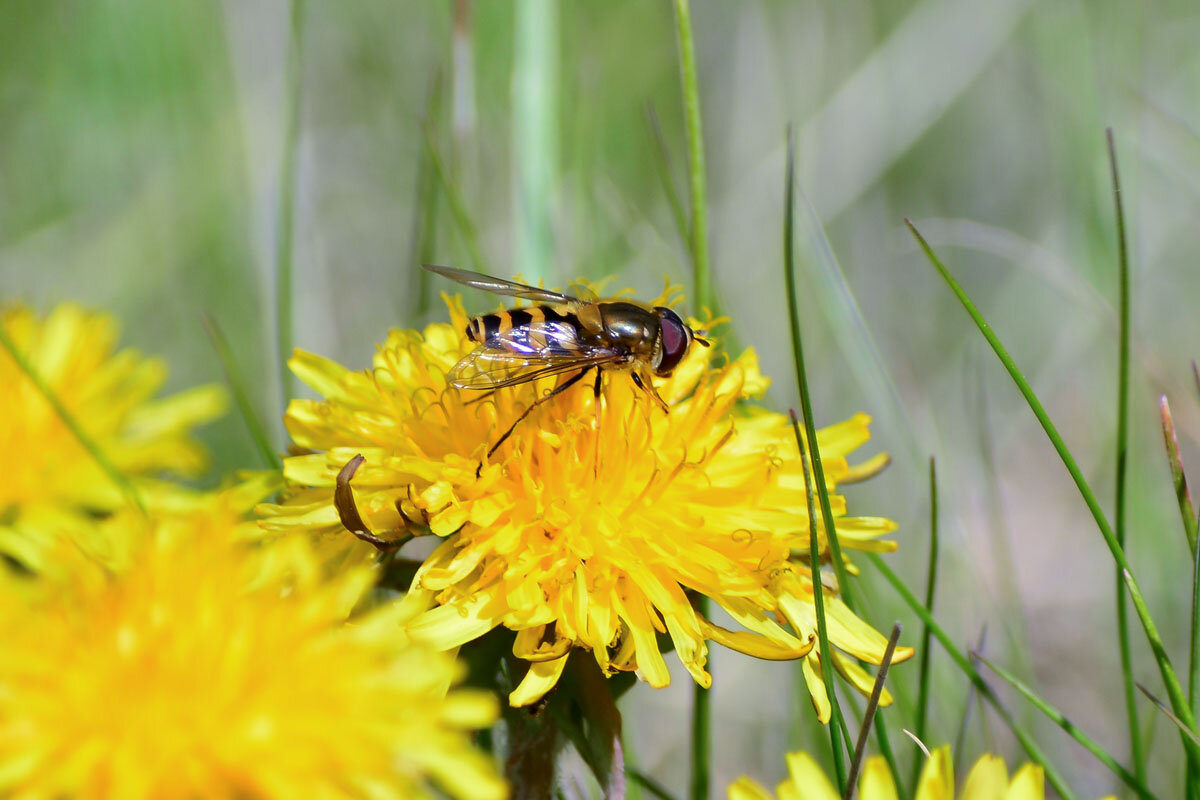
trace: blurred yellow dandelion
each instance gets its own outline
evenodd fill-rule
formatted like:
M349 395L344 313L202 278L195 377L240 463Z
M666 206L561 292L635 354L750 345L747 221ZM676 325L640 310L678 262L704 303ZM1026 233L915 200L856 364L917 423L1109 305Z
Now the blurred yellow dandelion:
M220 414L225 406L224 393L216 386L203 386L165 398L153 399L167 377L164 363L127 350L116 351L117 325L112 317L67 304L58 306L42 319L28 308L18 306L0 312L0 326L77 423L117 470L130 478L150 506L171 503L179 490L153 479L162 472L184 477L198 474L206 465L206 453L191 434L191 428ZM0 352L0 457L7 466L5 480L0 483L0 553L26 569L39 573L46 565L47 551L68 538L78 547L88 548L94 537L82 533L88 522L121 506L125 501L120 489L90 455L37 388L4 349Z
M451 302L452 322L417 331L392 331L367 372L355 372L312 354L296 352L291 369L326 399L292 401L285 421L297 445L319 452L286 459L284 476L295 485L280 504L260 507L267 532L302 531L352 547L367 547L346 533L332 499L338 472L358 453L366 459L352 482L363 525L384 538L431 532L444 540L423 563L404 602L413 615L411 636L449 650L503 625L517 632L514 653L531 663L526 677L509 698L514 706L534 702L556 684L572 648L586 648L604 671L635 670L654 687L666 686L670 676L655 635L669 634L681 663L705 687L708 640L763 658L816 657L811 570L790 560L793 548L807 552L809 534L802 467L789 419L742 403L768 387L752 349L730 363L716 364L711 349L693 348L673 374L654 383L671 410L666 415L623 374L608 374L598 411L590 386L579 385L539 407L489 459L487 449L534 398L554 387L553 381L504 389L487 397L447 388L445 375L467 350L462 307ZM845 456L869 439L868 416L859 414L818 434L830 488L878 469L878 459L853 469ZM886 646L885 638L833 598L830 603L831 642L858 657L879 664ZM889 519L845 516L844 499L832 497L837 529L846 547L888 551L896 545L877 538L895 528ZM743 630L729 631L696 612L691 595L710 596ZM865 673L849 658L834 662L856 679ZM912 655L901 647L896 661Z
M396 603L344 622L345 614L370 586L371 576L360 569L326 580L314 565L296 570L298 549L291 547L288 570L263 570L272 548L235 544L237 515L212 510L150 522L136 514L114 519L138 556L126 571L103 582L78 581L47 602L5 605L0 631L0 795L18 797L120 797L405 798L418 797L501 798L507 792L488 759L470 745L469 730L491 724L497 714L495 698L482 693L447 689L461 673L451 656L406 640Z
M1043 769L1028 763L1010 778L1003 760L997 756L984 755L972 767L960 792L956 795L952 761L949 746L935 750L924 766L916 790L915 800L1003 800L1044 800ZM728 800L838 800L841 796L811 757L801 752L787 755L788 776L772 793L746 776L729 785ZM884 759L878 756L867 759L864 764L857 797L861 800L893 800L898 796L893 778Z

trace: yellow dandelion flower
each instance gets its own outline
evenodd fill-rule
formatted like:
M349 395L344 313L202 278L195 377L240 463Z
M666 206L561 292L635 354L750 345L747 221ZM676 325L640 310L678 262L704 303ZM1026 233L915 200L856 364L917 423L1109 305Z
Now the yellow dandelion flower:
M384 538L431 532L443 541L424 561L404 602L413 614L411 636L449 650L502 625L517 632L514 653L531 663L525 679L509 697L514 706L534 702L556 684L572 648L587 648L604 671L635 670L654 687L666 686L670 677L655 635L665 632L694 680L708 687L708 640L766 659L817 658L810 568L790 560L793 548L807 552L809 532L802 466L789 419L742 403L768 386L752 349L730 363L717 364L711 349L694 347L672 375L654 382L671 411L664 413L623 374L608 374L598 410L591 387L580 384L538 407L489 458L488 447L553 381L507 388L486 397L446 387L446 374L470 347L461 334L467 320L459 304L451 302L452 322L416 331L392 331L367 372L355 372L315 355L297 351L291 369L325 399L292 401L285 421L296 444L317 452L286 459L284 476L295 484L280 504L259 508L267 532L305 531L345 548L368 547L347 534L332 500L339 470L359 453L366 459L352 480L357 507L366 528ZM852 468L845 457L869 439L868 416L861 414L818 433L830 489L878 469L878 460ZM855 616L829 592L830 642L858 658L879 664L887 640ZM847 516L843 497L831 497L837 530L847 547L887 551L896 545L877 538L895 528L889 519ZM708 595L745 630L729 631L696 612L691 596ZM869 691L870 680L853 659L833 655L838 668ZM899 648L896 661L911 656L911 648ZM819 668L809 682L818 692Z
M0 795L18 797L117 797L408 798L419 797L500 798L507 794L489 759L470 745L470 729L490 725L498 715L496 699L483 693L446 689L462 674L451 656L405 639L397 603L343 621L370 586L372 577L362 570L324 579L309 553L309 567L296 569L298 548L292 547L287 570L263 570L273 548L236 543L238 515L210 510L149 522L134 514L118 516L137 555L126 571L103 581L79 581L48 600L23 604L9 596L0 625Z
M117 351L118 326L112 317L68 304L58 306L41 319L27 307L12 307L0 313L0 326L81 428L116 468L131 479L150 506L171 501L177 491L153 478L162 473L185 477L197 475L206 467L206 453L191 434L191 428L220 414L225 406L224 393L217 386L203 386L164 398L154 399L167 374L162 361L146 358L129 349ZM5 479L0 485L0 554L29 571L40 572L46 567L46 549L70 536L81 547L87 547L94 537L79 534L86 522L115 510L125 502L120 490L86 450L41 393L5 350L0 351L0 457L7 466Z
M950 747L943 747L934 751L923 767L914 800L993 800L1044 800L1044 780L1042 768L1031 764L1024 765L1010 778L1003 759L990 755L983 755L971 769L960 792L956 795ZM839 800L840 795L819 767L808 754L800 752L787 755L788 778L779 784L773 794L748 777L742 777L728 787L728 800ZM877 756L864 761L857 797L861 800L894 800L898 796L892 775L884 758Z

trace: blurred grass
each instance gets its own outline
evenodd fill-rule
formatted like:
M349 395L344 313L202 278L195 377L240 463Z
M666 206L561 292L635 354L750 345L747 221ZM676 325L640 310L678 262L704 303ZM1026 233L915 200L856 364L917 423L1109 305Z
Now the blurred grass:
M938 619L962 646L992 624L990 655L1118 754L1126 751L1114 628L1110 562L1053 453L990 354L898 225L909 215L956 272L1025 371L1100 496L1112 497L1117 286L1112 267L1113 222L1102 129L1111 124L1120 140L1132 270L1128 552L1175 663L1187 663L1190 565L1180 558L1177 509L1161 449L1156 397L1170 395L1184 461L1196 461L1200 418L1188 368L1200 338L1200 321L1184 299L1200 296L1200 50L1200 19L1191 0L1157 0L1139 7L1077 2L724 2L692 2L704 121L714 288L724 311L776 381L767 402L785 409L795 394L777 274L784 125L800 130L800 181L830 246L813 237L796 254L816 422L824 425L862 408L875 416L873 452L891 450L896 464L881 477L848 491L852 512L896 517L901 550L887 562L914 587L925 575L926 457L938 458L942 531ZM71 298L113 310L126 322L125 342L171 361L171 388L221 380L220 364L199 323L211 311L231 342L255 411L279 434L271 303L288 21L285 3L124 0L55 3L9 0L0 32L0 295L44 304ZM445 75L444 117L431 131L478 236L481 256L499 275L518 273L514 100L516 22L510 4L468 2L473 91L459 97L451 49L453 3L371 1L308 5L296 173L295 344L363 366L387 327L442 317L435 298L428 319L417 319L419 278L409 266L424 146L420 126L434 74ZM690 274L643 114L655 106L680 181L686 150L670 3L559 4L556 59L558 167L548 187L549 273L558 280L614 274L646 296ZM790 672L716 654L714 787L746 771L769 783L784 769L779 757L797 724L762 686L788 692ZM643 693L625 712L641 770L670 788L683 786L688 687L681 674L669 692ZM1081 796L1099 796L1114 784L1050 723L1024 716ZM966 685L946 659L933 658L930 745L953 738ZM257 451L236 413L204 430L219 474L256 463ZM444 202L425 250L438 262L470 266L469 256ZM919 630L917 620L882 590L862 594L870 621ZM1164 775L1182 764L1173 736L1148 752L1151 789L1176 788ZM997 725L974 715L967 746L1018 750ZM917 668L903 663L890 673L899 698L916 696ZM1133 671L1143 683L1155 677L1151 658L1135 639ZM901 701L888 714L893 731L913 723ZM894 740L903 767L915 750ZM1170 725L1147 713L1159 737Z

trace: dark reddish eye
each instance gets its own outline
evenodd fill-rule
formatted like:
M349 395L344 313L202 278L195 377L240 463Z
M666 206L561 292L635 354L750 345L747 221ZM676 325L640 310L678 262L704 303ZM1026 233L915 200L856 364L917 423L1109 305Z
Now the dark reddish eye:
M669 374L680 361L688 349L691 337L686 326L673 310L663 307L656 307L655 310L659 317L661 336L661 359L655 370L658 374L663 375Z

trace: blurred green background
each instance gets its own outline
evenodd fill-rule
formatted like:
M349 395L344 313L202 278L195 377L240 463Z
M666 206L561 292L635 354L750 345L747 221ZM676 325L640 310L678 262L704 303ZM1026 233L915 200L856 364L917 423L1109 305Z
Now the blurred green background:
M1156 400L1171 397L1185 457L1200 469L1200 405L1189 367L1200 340L1200 46L1200 7L1192 0L1139 3L1005 0L731 2L697 0L693 9L705 128L716 290L740 343L756 347L775 382L767 401L780 410L795 405L781 267L784 126L796 124L802 190L802 310L819 424L865 409L877 418L869 453L890 450L896 462L882 477L849 490L852 513L889 515L901 523L893 564L915 587L923 583L928 523L927 457L936 456L941 474L944 563L937 610L964 645L987 624L986 652L1021 674L1117 755L1127 748L1114 630L1113 565L1083 503L1012 383L900 224L910 216L965 284L1030 379L1110 509L1113 484L1116 370L1116 246L1103 128L1116 129L1133 264L1133 376L1129 528L1131 558L1178 667L1186 664L1187 553L1161 447ZM667 276L687 286L690 267L664 190L647 108L659 115L675 188L683 196L685 155L674 20L669 2L322 2L98 0L3 0L0 30L0 295L44 306L67 298L114 311L125 323L125 343L169 359L173 389L220 379L220 366L199 322L210 311L230 338L259 412L281 437L274 275L290 207L294 344L364 367L387 328L442 318L437 292L415 266L423 259L555 283L610 274L652 296ZM744 772L771 783L782 774L784 749L807 743L823 753L795 667L715 653L716 788ZM674 789L686 786L689 682L681 669L669 691L637 687L626 710L631 760ZM1010 699L1085 796L1113 787L1091 757ZM938 653L930 745L954 741L962 716L967 684ZM203 432L215 454L214 476L260 462L240 419L233 413ZM1179 790L1179 739L1147 703L1141 719L1156 730L1151 784L1169 797ZM870 620L881 630L900 618L913 644L921 628L866 567ZM1015 760L1019 752L1000 724L972 711L967 754L990 747ZM911 726L916 661L892 672L901 702L888 712L893 732ZM1136 677L1163 694L1135 622ZM899 734L894 745L906 763L916 750Z

